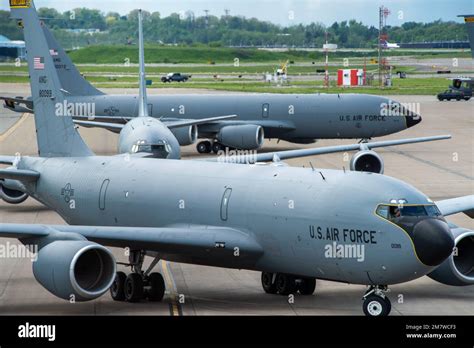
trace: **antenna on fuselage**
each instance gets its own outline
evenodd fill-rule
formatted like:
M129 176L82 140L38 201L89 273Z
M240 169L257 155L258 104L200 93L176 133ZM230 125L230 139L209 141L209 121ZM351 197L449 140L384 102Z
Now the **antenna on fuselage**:
M139 104L138 117L145 117L149 116L148 113L148 107L146 89L145 62L144 61L144 47L143 32L142 15L142 11L140 8L138 12L139 50Z

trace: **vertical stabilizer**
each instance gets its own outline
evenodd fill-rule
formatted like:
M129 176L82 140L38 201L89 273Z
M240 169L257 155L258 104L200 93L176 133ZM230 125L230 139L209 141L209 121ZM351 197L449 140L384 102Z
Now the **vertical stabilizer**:
M61 91L61 86L45 36L34 5L31 0L10 0L11 17L19 20L19 25L23 27L27 52L32 98L34 105L34 109L36 132L39 155L43 157L72 157L93 155L75 128L73 121L69 114L69 104Z
M458 17L464 17L465 23L467 28L468 34L471 49L471 53L473 60L474 58L474 15L461 15Z
M46 25L43 25L43 31L47 41L48 45L62 88L66 91L68 95L79 96L85 96L101 95L105 94L93 86L82 76L67 54L54 37L53 35Z
M144 116L148 116L148 107L146 89L146 77L145 72L144 51L143 28L142 10L140 9L138 12L138 18L139 40L139 110L138 117Z

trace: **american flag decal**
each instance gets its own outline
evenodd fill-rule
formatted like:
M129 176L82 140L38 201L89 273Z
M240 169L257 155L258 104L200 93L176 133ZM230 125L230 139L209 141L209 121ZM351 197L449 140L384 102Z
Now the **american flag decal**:
M44 63L44 57L34 57L34 69L37 70L43 70L45 66Z

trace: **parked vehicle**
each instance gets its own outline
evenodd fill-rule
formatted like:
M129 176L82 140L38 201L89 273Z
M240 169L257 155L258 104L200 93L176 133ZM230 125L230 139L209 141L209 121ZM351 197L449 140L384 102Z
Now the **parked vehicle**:
M170 82L168 83L175 82L186 82L190 77L191 79L191 75L186 75L179 73L170 73L165 76L162 77L161 80L163 83Z
M459 101L463 99L467 101L472 97L472 90L471 92L464 90L449 89L443 92L442 92L437 95L438 100L442 101L446 100L449 101L452 99Z

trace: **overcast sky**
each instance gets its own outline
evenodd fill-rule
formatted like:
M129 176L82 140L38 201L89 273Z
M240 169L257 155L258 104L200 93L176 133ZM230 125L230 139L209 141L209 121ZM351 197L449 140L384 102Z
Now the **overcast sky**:
M203 15L206 8L212 14L218 16L224 15L224 9L229 9L231 14L257 18L261 20L266 20L283 25L288 25L301 23L320 22L329 25L336 21L355 19L369 25L378 25L378 7L383 4L391 10L387 23L391 25L399 25L406 21L430 22L436 19L462 21L455 16L459 14L474 14L473 0L132 0L60 0L35 0L36 7L52 7L61 12L78 7L96 8L104 12L113 11L125 14L140 7L151 12L159 11L164 17L170 13L191 10L198 16ZM8 0L0 0L0 9L8 9Z

